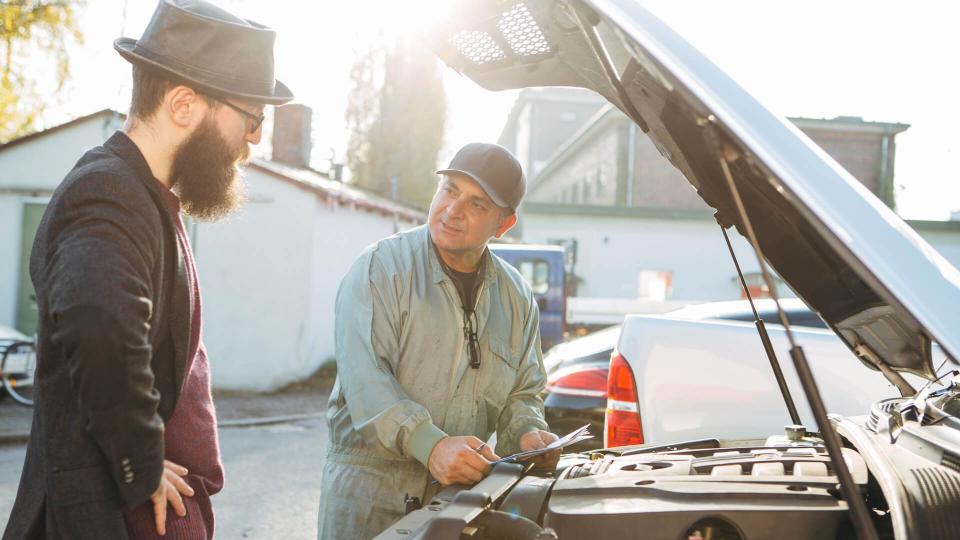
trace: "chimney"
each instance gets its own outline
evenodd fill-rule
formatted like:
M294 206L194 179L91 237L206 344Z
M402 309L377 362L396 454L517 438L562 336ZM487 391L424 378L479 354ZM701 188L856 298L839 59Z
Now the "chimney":
M301 168L309 168L311 149L311 131L312 109L302 104L291 104L274 108L274 125L272 139L272 157L273 161Z

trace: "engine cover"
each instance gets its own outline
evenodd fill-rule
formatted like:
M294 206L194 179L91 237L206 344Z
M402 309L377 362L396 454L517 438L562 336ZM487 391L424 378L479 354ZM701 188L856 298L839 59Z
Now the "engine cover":
M600 530L604 539L629 538L710 539L721 540L774 538L783 539L810 539L835 538L842 523L847 522L847 505L840 498L829 457L821 447L789 447L756 447L691 450L605 458L576 464L566 469L555 483L547 505L543 526L553 528L560 538L591 538ZM868 475L863 459L854 450L844 449L844 459L858 485L865 487Z

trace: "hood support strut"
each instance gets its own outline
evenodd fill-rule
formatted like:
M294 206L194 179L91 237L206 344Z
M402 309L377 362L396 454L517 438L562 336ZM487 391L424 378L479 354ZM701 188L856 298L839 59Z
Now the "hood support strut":
M716 127L711 123L712 117L705 123L706 129L704 135L709 139L717 153L719 164L740 218L745 233L753 248L764 280L777 307L778 314L791 346L790 352L794 365L829 455L832 468L838 479L843 497L847 503L856 532L859 540L878 540L878 535L859 490L843 458L839 437L832 425L802 348L797 345L785 314L780 304L775 284L768 269L758 240L729 167L729 161L734 161L741 158L739 151L728 145L723 145Z
M752 296L747 285L737 258L725 228L720 223L720 228L737 271L742 287L751 307L755 320L755 324L786 406L791 420L794 425L800 425L801 421L791 394L786 382L778 359L774 350L764 323L756 310Z
M561 4L565 9L569 9L589 46L602 67L609 83L616 90L619 100L622 104L624 111L640 128L646 134L649 130L648 125L638 111L629 97L615 68L608 52L598 34L595 24L591 24L580 10L590 9L580 4L569 8L567 4Z
M904 377L892 369L878 357L876 353L864 342L854 347L854 353L859 357L864 359L881 372L890 383L897 387L902 397L909 397L917 394L916 390L906 381Z

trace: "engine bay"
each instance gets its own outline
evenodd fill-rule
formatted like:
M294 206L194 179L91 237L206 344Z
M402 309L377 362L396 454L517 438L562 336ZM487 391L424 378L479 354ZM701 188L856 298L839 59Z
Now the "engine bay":
M688 540L817 539L852 539L858 536L831 460L819 435L793 424L782 433L763 440L724 441L705 439L657 447L639 445L563 455L555 470L538 471L530 464L500 463L476 486L452 485L438 491L424 506L411 499L407 514L377 537L381 539L526 539L533 540L599 538L606 540L643 538ZM957 419L959 374L945 388L926 387L913 397L888 398L874 403L866 417L832 417L831 421L843 441L841 456L861 502L867 506L878 538L945 540L955 538L960 526L960 427Z
M847 505L836 496L836 481L825 449L813 446L773 447L763 446L672 451L650 455L632 455L588 461L567 468L554 484L543 519L544 526L552 529L562 538L588 538L593 530L603 529L606 538L635 538L640 530L649 538L794 538L798 539L835 538L846 517ZM867 469L859 453L844 448L844 458L858 485L864 487L867 482Z
M499 464L486 479L470 489L455 485L442 490L423 508L413 511L377 538L520 538L524 536L502 534L502 528L512 528L516 534L525 520L542 526L543 532L528 538L589 538L601 530L604 539L633 538L660 538L730 540L753 538L784 538L797 539L842 538L850 534L847 506L840 495L829 457L817 438L801 436L792 442L782 435L747 445L723 446L716 440L698 441L682 447L628 449L619 455L601 452L565 455L555 475L540 475L518 464ZM842 456L859 488L866 492L869 474L862 456L846 447ZM498 526L496 520L480 519L484 512L503 514L506 525Z

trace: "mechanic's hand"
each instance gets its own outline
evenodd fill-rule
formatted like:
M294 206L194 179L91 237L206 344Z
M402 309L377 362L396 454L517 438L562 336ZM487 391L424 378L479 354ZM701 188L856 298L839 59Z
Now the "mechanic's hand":
M553 433L542 430L536 430L525 433L521 436L520 445L522 451L527 451L539 449L547 446L554 441L556 441L559 437ZM559 460L561 453L561 448L535 457L531 460L539 470L551 470L555 468Z
M158 534L165 535L166 512L168 501L176 514L181 517L186 516L186 509L182 499L181 494L188 496L194 496L194 491L182 477L188 475L188 469L168 460L164 460L164 469L159 486L150 498L154 510L156 527Z
M428 468L433 478L443 485L458 484L471 485L480 481L491 469L490 462L500 458L477 437L469 436L450 436L442 439L433 447L428 459ZM480 452L475 451L483 445Z

